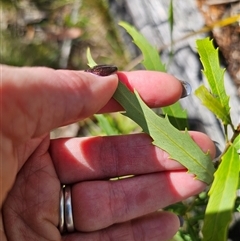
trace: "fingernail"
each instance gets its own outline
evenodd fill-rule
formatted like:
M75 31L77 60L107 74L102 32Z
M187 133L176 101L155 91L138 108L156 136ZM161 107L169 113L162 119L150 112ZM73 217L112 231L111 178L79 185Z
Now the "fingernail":
M184 81L180 81L182 85L182 93L181 98L187 97L187 96L191 94L192 90L191 86L188 82Z
M178 215L178 216L180 223L180 227L182 227L184 223L184 221L183 217Z

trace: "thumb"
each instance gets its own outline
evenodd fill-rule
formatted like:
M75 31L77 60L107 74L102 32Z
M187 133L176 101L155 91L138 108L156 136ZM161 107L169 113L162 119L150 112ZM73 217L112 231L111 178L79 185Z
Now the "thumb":
M60 70L56 70L40 67L27 67L21 68L1 66L2 80L2 105L4 116L1 116L2 120L2 128L6 135L17 142L26 140L30 138L42 135L54 128L71 123L77 120L85 118L95 113L105 105L112 96L117 87L117 75L102 77L81 71Z

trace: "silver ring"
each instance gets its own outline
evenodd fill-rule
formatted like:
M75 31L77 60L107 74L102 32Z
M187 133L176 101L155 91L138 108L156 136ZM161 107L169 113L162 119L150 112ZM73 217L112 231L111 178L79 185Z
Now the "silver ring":
M68 185L66 185L64 189L64 199L65 201L64 205L65 211L65 221L67 232L72 232L74 231L74 227L73 214L72 209L71 192L71 187Z
M74 225L72 208L71 193L71 187L68 185L62 185L60 192L59 207L59 223L58 228L61 234L62 234L65 232L73 232L74 230Z
M64 200L63 187L61 187L60 194L60 200L59 215L59 226L58 226L60 233L63 233L64 231Z

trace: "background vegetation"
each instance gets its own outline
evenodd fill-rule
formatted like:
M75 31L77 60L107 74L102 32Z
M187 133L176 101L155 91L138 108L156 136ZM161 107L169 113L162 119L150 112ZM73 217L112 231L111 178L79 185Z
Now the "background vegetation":
M85 1L75 0L32 0L16 1L2 0L1 4L2 24L1 28L2 35L1 42L1 63L19 66L27 65L32 66L36 65L41 66L48 66L54 68L85 69L87 61L86 58L86 48L90 47L94 59L99 63L115 63L121 68L126 64L128 59L123 47L108 10L107 1L103 0L96 1L92 0Z
M86 48L90 47L93 58L97 63L112 64L116 64L121 70L129 63L130 59L129 53L125 51L125 47L121 39L109 12L107 0L90 0L86 1L76 0L55 0L51 1L47 0L1 0L1 43L0 60L2 64L21 66L46 66L54 68L77 69L87 69ZM200 240L199 235L204 217L204 213L209 199L206 191L197 196L167 208L185 218L185 223L183 229L176 235L175 240ZM133 132L139 129L132 121L116 113L115 114L92 117L77 124L79 129L77 133L78 136L87 135L91 135L128 133ZM169 18L170 27L173 20L170 13ZM239 208L239 199L235 204L236 208Z

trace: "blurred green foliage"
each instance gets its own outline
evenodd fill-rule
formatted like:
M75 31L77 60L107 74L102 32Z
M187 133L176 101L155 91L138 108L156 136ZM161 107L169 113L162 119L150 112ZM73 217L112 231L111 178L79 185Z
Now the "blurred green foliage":
M0 62L3 64L19 66L46 66L55 68L82 69L86 68L86 49L89 45L96 61L100 63L111 64L115 64L122 68L127 62L127 55L121 42L111 16L108 10L108 2L105 0L96 1L92 0L85 1L75 0L55 0L51 1L47 0L1 0L2 17L1 32L1 43Z

